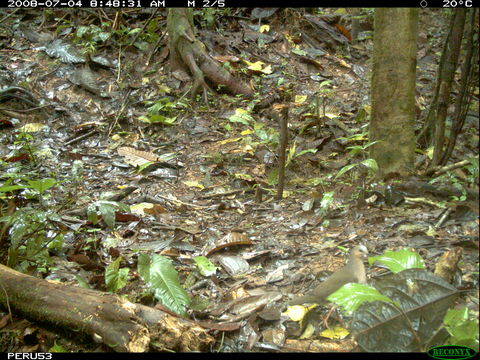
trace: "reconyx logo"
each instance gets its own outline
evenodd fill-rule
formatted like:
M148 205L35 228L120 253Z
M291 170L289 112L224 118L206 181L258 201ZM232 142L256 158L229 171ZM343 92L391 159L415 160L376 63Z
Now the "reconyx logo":
M447 345L443 346L439 346L432 348L427 351L428 355L436 359L446 360L449 359L461 360L462 359L468 359L476 355L476 351L473 349L465 346L453 345Z

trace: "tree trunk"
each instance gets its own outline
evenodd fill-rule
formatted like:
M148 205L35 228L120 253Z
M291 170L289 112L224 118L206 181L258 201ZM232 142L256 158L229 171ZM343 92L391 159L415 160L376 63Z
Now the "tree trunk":
M475 26L475 15L477 11L476 9L468 9L469 14L469 18L466 37L467 40L465 46L465 57L461 69L461 75L458 92L455 101L455 109L452 118L452 126L447 147L440 162L441 165L446 165L452 153L456 143L457 137L460 133L463 127L464 123L471 101L473 90L478 82L478 77L475 78L471 60L477 58L478 52L478 38L474 42Z
M131 303L114 294L107 293L50 282L20 273L0 264L0 305L9 311L19 313L33 321L45 322L71 330L81 331L111 347L116 351L140 352L147 351L151 341L155 339L155 347L177 351L200 351L208 349L213 342L213 338L202 328L193 322L185 319L175 317L164 312L138 304Z
M205 77L214 85L223 85L231 94L242 94L250 97L253 93L247 85L242 82L237 80L215 60L208 54L204 44L195 38L192 9L178 8L169 9L167 21L167 25L169 37L170 61L172 71L181 70L190 72L193 77L193 84L191 93L193 97L202 90L205 102L207 97L207 92L210 88L206 82Z
M434 135L433 139L434 151L431 166L439 165L443 152L445 133L445 122L450 101L451 91L453 80L457 66L458 61L458 57L463 36L463 32L466 15L466 9L458 9L454 14L453 26L447 40L444 52L446 52L445 61L440 67L439 76L437 82L440 84L439 89L439 100L437 108L433 110Z
M414 132L415 110L416 37L417 35L418 9L381 8L375 10L374 46L373 61L372 94L372 113L369 131L370 135L369 141L379 141L370 148L370 156L377 161L379 169L378 178L394 172L406 177L413 170L414 162L415 139Z

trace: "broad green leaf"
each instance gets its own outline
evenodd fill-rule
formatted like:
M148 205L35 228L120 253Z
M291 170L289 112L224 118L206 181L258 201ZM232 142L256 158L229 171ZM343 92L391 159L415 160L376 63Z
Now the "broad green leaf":
M184 317L187 316L186 308L190 303L190 298L179 282L177 273L171 262L171 260L163 256L155 254L151 257L145 254L139 254L138 269L140 275L144 280L149 288L153 293L155 298L172 311Z
M41 194L42 194L48 189L52 187L57 184L56 180L52 178L47 178L40 180L36 181L32 180L27 180L31 188L37 191Z
M369 158L364 160L360 163L362 164L374 172L376 172L378 171L378 167L377 162L373 159Z
M386 266L391 272L396 273L408 269L417 268L422 269L426 268L424 262L420 255L414 252L405 249L397 251L386 251L383 255L374 257L369 257L368 261L371 266L375 261L378 261Z
M372 302L375 301L381 301L385 302L394 303L391 299L383 295L374 288L368 285L355 283L348 283L343 286L339 289L327 297L327 301L328 300L337 304L343 308L346 313L351 313L357 310L358 308L363 302L368 301Z

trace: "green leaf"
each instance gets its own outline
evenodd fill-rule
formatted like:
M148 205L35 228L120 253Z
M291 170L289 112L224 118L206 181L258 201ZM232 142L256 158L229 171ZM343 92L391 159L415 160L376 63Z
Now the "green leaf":
M84 278L80 275L75 275L75 279L76 278L78 282L80 287L88 289L92 288L91 287L85 278Z
M54 346L53 346L50 348L49 348L48 352L61 353L67 353L68 351L60 345L56 343L56 339L54 342Z
M307 55L306 51L299 49L292 49L292 51L291 49L292 53L300 56L305 56Z
M369 158L362 161L361 160L361 164L362 164L371 170L371 171L376 172L378 171L378 167L377 162L373 159Z
M332 192L328 192L324 193L322 199L320 203L320 208L325 211L328 210L334 199L334 195L335 193L333 190Z
M47 179L38 180L38 181L31 180L27 180L31 188L37 191L41 194L45 192L46 190L55 185L56 185L57 181L56 180L51 178L47 178Z
M128 278L129 268L119 268L122 257L120 256L114 261L106 267L105 274L105 279L107 290L111 292L115 292L122 288L127 284Z
M91 203L93 204L89 204L87 208L87 220L91 222L95 226L98 222L97 210L96 203Z
M169 117L159 114L152 114L147 117L148 116L141 116L138 118L140 121L152 124L157 124L172 125L176 122L176 117Z
M307 153L311 153L315 154L317 151L317 149L306 149L301 151L296 154L295 153L295 157L298 157Z
M242 109L238 108L235 110L235 114L229 117L229 121L232 122L237 122L241 123L245 125L249 125L251 123L249 122L254 122L254 118L250 115L249 115L247 111L246 111Z
M199 270L200 274L207 277L212 275L215 274L216 270L218 269L209 259L204 256L197 256L193 258Z
M190 303L190 298L179 282L177 272L173 266L170 259L160 255L155 254L151 257L145 254L140 254L138 261L138 271L140 275L144 280L148 287L153 293L155 298L172 311L184 317L187 316L186 308Z
M355 164L350 164L345 166L339 171L335 177L335 179L336 179L344 174L350 170L360 164L358 163L353 163Z
M368 301L372 302L375 301L380 301L394 303L395 302L388 297L383 295L374 288L368 285L355 283L350 283L346 284L336 291L327 297L327 301L328 300L337 304L343 308L346 313L351 313L357 310L358 308L363 302Z
M119 205L115 202L113 202L101 200L102 201L97 201L98 210L102 216L102 218L108 227L113 228L115 224L115 212Z
M420 255L414 252L404 249L397 251L386 251L383 255L374 257L369 257L368 261L371 266L375 261L378 261L386 266L391 272L396 273L408 269L416 268L421 269L425 269L425 265L423 260Z
M80 38L90 30L90 27L86 26L78 26L76 33L76 36Z
M26 189L31 187L27 185L11 185L9 186L4 186L0 187L0 193L4 193L9 192L20 189Z

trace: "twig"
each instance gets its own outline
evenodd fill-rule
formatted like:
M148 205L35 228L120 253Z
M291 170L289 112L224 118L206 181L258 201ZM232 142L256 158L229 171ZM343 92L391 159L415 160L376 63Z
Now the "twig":
M98 130L96 129L93 130L87 133L77 137L65 143L64 145L67 146L82 140L91 136L98 132Z
M449 216L453 211L453 209L452 208L448 208L442 215L437 223L435 224L434 228L438 228L442 226L445 223Z
M21 9L19 8L16 9L12 11L12 12L1 19L0 18L0 23L1 23L7 19L11 16L13 15Z

